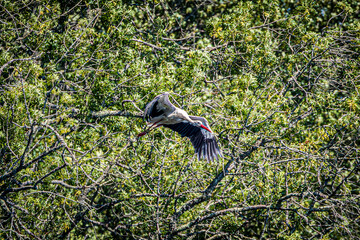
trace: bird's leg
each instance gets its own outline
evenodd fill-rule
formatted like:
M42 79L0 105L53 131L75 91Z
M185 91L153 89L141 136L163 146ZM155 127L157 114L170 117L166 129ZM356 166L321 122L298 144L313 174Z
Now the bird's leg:
M137 135L139 137L141 137L145 135L152 130L161 126L163 125L161 124L157 125L155 125L161 121L160 119L159 121L158 121L154 123L146 130L142 132Z
M150 127L149 131L150 131L162 126L162 124L158 124L160 125L152 126Z

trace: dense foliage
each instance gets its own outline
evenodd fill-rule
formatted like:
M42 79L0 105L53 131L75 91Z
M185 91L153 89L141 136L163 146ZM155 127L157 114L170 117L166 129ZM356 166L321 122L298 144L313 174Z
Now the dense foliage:
M55 1L27 0L15 1L3 0L0 5L0 148L0 238L11 239L97 238L160 239L315 239L360 239L360 184L359 180L360 84L360 3L352 0L334 1L265 1L119 1L89 0ZM171 93L171 101L191 114L206 117L217 137L224 156L219 162L198 161L190 142L168 129L157 129L141 139L135 137L146 126L141 117L144 106L155 96L166 91Z

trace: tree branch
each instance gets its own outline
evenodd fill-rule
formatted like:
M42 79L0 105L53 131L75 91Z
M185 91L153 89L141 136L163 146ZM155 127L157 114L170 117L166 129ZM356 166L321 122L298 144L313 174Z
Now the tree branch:
M154 49L154 50L158 50L162 51L164 49L162 48L157 46L143 41L142 40L134 39L130 39L130 41L133 41L138 42L142 44L150 47Z
M39 58L43 53L41 53L37 56L35 56L30 58L14 59L11 60L4 64L0 69L0 77L3 71L7 66L13 62L18 61L29 61L34 60Z
M224 170L216 176L203 193L200 197L194 199L189 201L182 206L179 210L174 213L173 218L173 223L175 224L179 219L182 214L191 209L197 205L207 200L211 197L211 193L214 191L217 186L224 178L228 173L229 171L233 169L235 165L234 161L238 162L248 157L256 150L265 143L264 139L259 138L253 146L247 151L242 154L236 159L232 158L231 161L230 159L224 168ZM171 238L179 231L175 230L174 232L169 235L169 238Z
M141 113L135 113L135 114L125 111L117 111L106 110L102 111L96 112L91 113L91 117L96 118L102 118L112 116L119 116L128 117L143 118L143 114Z

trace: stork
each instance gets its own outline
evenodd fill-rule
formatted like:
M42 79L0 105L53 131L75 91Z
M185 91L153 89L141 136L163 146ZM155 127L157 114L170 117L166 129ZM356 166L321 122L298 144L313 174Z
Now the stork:
M187 112L174 106L169 100L169 93L165 92L155 97L151 102L146 105L144 113L144 120L147 120L148 129L138 135L138 137L143 136L152 130L161 126L169 128L174 131L178 132L183 137L188 137L192 143L199 160L203 158L211 162L215 157L218 161L218 156L222 157L220 150L216 141L215 136L211 130L207 120L205 118L197 116L189 116Z

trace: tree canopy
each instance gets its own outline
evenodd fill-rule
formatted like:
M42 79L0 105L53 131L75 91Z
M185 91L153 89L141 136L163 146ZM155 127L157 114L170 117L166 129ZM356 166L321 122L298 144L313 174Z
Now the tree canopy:
M360 239L360 181L359 177L360 115L360 3L352 0L328 1L293 0L251 1L166 1L124 1L86 0L57 1L29 0L14 1L4 0L0 6L0 238L11 239L214 239ZM140 139L135 136L146 126L142 118L143 110L147 103L162 92L169 92L173 103L191 114L207 118L222 150L223 158L214 162L198 161L189 140L168 129L158 128Z

